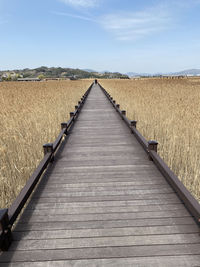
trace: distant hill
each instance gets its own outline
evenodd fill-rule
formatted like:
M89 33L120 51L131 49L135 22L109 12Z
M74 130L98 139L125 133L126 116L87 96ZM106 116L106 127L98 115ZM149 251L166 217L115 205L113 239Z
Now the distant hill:
M128 72L126 74L130 77L134 77L139 76L141 75L135 72Z
M187 70L179 71L179 72L163 73L156 73L152 74L148 73L141 73L131 72L125 73L130 77L135 77L148 76L152 76L167 75L186 76L186 75L191 76L189 75L194 76L199 76L200 74L200 69L189 69Z
M3 77L8 77L13 79L17 77L24 78L37 78L38 76L46 78L65 78L76 77L77 79L92 78L128 78L128 76L117 72L113 73L112 72L100 73L97 72L89 69L85 70L69 68L65 68L57 67L58 68L53 67L49 68L45 66L41 66L41 67L33 69L28 69L28 68L20 70L14 70L0 71L0 78Z
M200 75L200 69L187 69L189 70L185 70L178 72L172 73L175 75L191 75L195 76Z
M167 73L153 73L155 74L145 73L129 72L125 74L124 74L117 72L112 72L106 71L98 72L92 69L79 69L55 67L51 67L49 68L45 66L43 66L33 69L28 69L28 68L20 70L10 70L0 71L0 78L10 80L15 80L18 78L35 78L39 77L48 78L69 78L73 77L77 79L93 78L93 79L97 78L113 79L117 78L126 79L130 77L139 77L167 75L177 75L184 76L188 75L195 76L200 76L200 69L190 69L177 72Z
M127 72L129 73L125 73L130 77L134 77L147 76L152 76L152 74L148 73L141 73L131 72Z
M97 72L97 71L90 69L80 69L87 72Z

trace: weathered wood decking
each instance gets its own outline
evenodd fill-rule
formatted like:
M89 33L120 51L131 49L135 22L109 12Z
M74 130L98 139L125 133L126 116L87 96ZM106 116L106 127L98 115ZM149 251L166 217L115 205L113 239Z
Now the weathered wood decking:
M14 240L8 252L3 252L0 258L1 266L54 266L143 266L200 266L200 239L197 226L188 212L175 193L148 157L100 89L98 85L94 85L70 134L63 143L61 149L57 154L54 162L47 172L33 195L31 200L19 221L13 233Z

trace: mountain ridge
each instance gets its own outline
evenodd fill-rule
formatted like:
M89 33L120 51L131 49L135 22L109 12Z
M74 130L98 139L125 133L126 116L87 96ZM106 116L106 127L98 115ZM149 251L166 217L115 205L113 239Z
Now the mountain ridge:
M167 75L171 76L175 75L182 76L182 75L184 76L189 75L196 76L200 76L200 69L187 69L185 70L176 72L164 73L153 73L155 74L149 73L141 73L133 72L129 72L125 73L130 77L145 76L154 76Z
M39 76L43 76L46 78L50 77L52 78L56 77L57 78L67 78L74 77L82 79L83 78L122 78L135 77L162 76L200 76L200 69L187 69L182 71L166 73L162 73L160 72L152 74L153 73L148 73L130 72L124 73L105 71L98 71L91 69L81 69L54 67L48 67L42 66L37 68L31 69L27 68L23 69L9 70L4 70L0 71L0 78L6 76L8 77L13 76L11 77L35 78Z
M31 69L27 68L23 69L7 70L0 71L0 77L3 81L3 79L8 80L16 80L19 78L39 78L40 76L40 79L47 78L71 78L75 79L94 78L121 78L128 79L129 77L125 74L124 74L117 72L107 72L103 73L94 71L92 69L88 69L84 70L76 68L76 69L72 68L52 67L50 67L42 66L37 68Z

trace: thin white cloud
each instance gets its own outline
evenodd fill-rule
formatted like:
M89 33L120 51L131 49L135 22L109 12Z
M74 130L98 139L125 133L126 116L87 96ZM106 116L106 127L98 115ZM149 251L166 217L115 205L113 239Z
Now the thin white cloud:
M73 14L64 12L51 12L51 13L56 15L61 16L71 17L77 19L89 21L96 22L95 20L89 17L84 16L80 15Z
M160 7L161 8L151 8L147 10L140 12L132 12L116 14L110 14L106 15L101 18L101 23L104 28L108 31L112 33L118 40L136 40L168 29L171 24L172 20L170 14Z
M92 8L98 6L99 0L59 0L62 2L68 5L75 7L90 8Z
M174 28L181 24L180 22L184 13L188 11L189 8L193 8L197 5L200 4L200 0L190 0L188 3L188 0L163 0L156 6L151 7L144 9L140 12L132 11L124 11L106 14L105 12L102 16L92 17L87 11L87 16L81 15L85 13L81 7L86 8L90 7L94 7L100 4L104 0L58 0L74 7L79 8L79 14L73 14L61 12L51 12L57 15L64 16L72 17L76 19L84 20L93 22L98 24L104 29L112 34L117 40L126 41L135 41L139 39L144 39L149 37L166 31Z

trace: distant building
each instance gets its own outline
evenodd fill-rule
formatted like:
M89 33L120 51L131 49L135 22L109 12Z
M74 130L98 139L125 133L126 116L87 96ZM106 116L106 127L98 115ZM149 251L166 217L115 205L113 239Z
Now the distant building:
M78 80L77 75L74 75L69 77L71 81L72 80L77 80L77 78Z
M25 82L32 81L41 81L41 79L37 78L18 78L17 81L21 81Z

